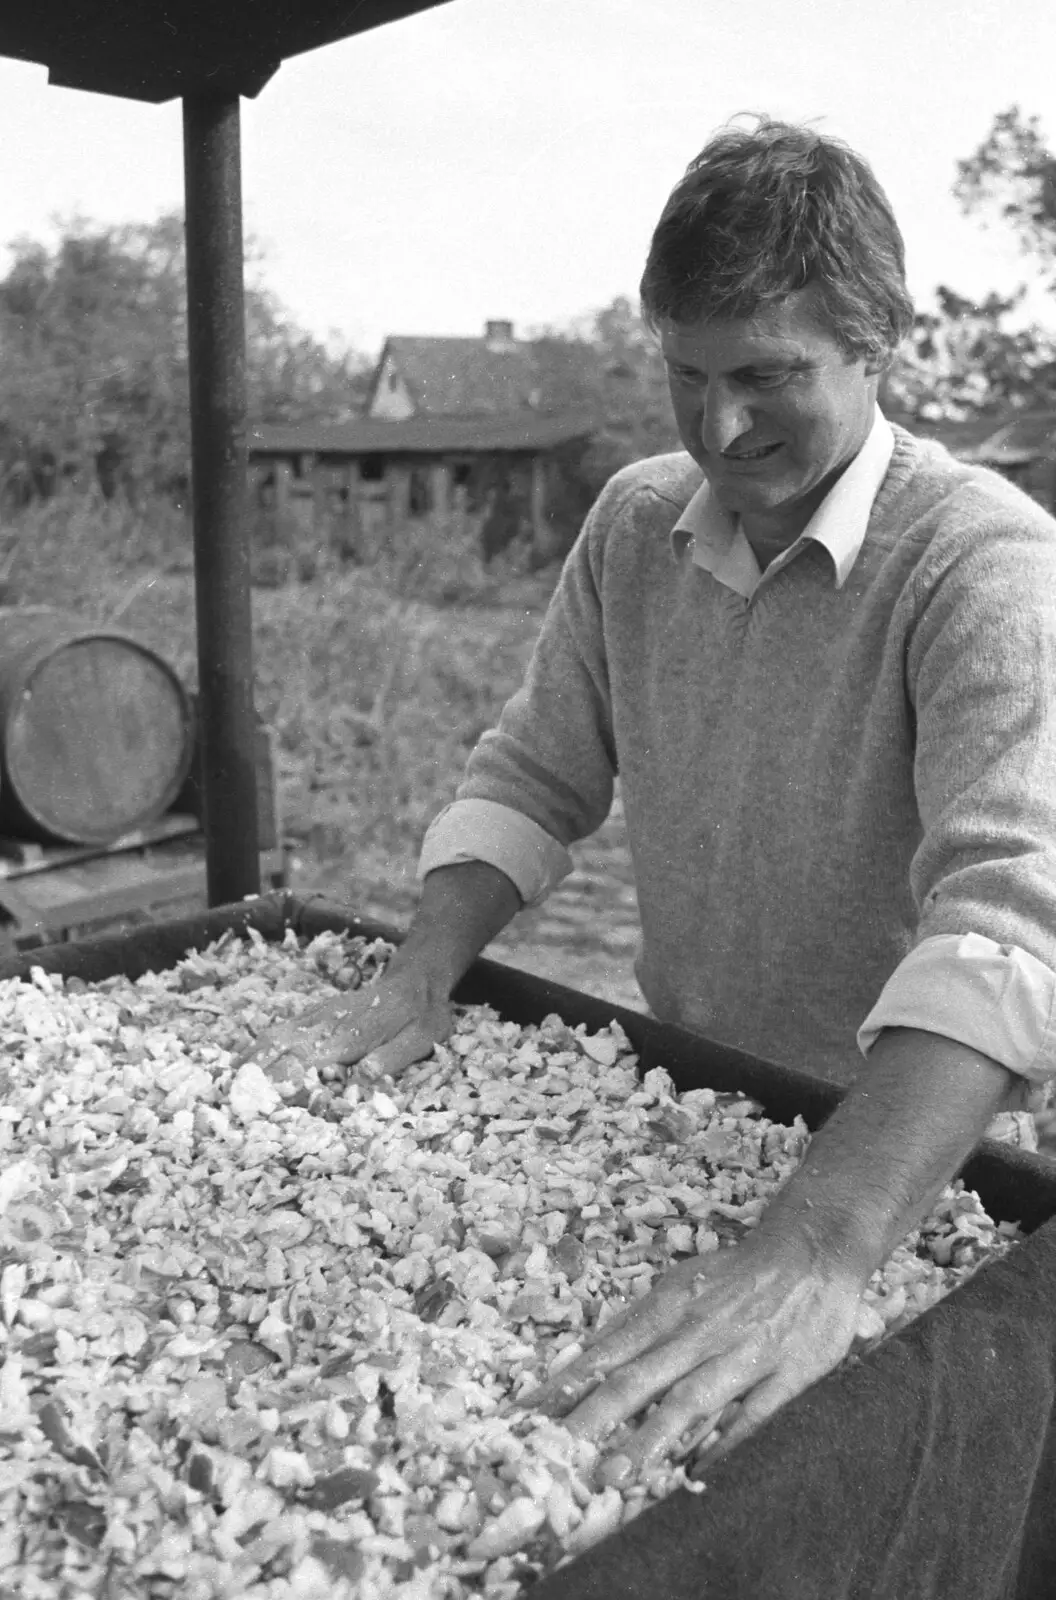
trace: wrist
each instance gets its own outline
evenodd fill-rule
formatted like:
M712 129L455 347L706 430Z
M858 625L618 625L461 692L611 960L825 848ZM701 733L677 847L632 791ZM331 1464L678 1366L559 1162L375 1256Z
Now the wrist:
M425 878L416 917L400 949L397 971L404 972L428 994L433 1003L444 1003L482 949L512 918L522 905L516 887L504 873L482 861L470 861L433 869Z
M387 972L388 978L410 992L423 1009L446 1003L461 974L454 971L451 951L441 943L431 940L412 929L391 959Z
M877 1204L865 1204L860 1191L841 1201L819 1184L816 1173L801 1168L773 1199L753 1232L763 1247L770 1245L786 1250L794 1243L804 1254L805 1270L852 1282L861 1290L890 1253L891 1211L895 1208L877 1197Z
M884 1033L871 1051L868 1065L831 1118L814 1134L803 1162L774 1199L760 1224L768 1232L796 1233L809 1243L815 1259L866 1282L926 1213L956 1173L1009 1093L1011 1075L1004 1067L963 1044L925 1031L895 1028Z

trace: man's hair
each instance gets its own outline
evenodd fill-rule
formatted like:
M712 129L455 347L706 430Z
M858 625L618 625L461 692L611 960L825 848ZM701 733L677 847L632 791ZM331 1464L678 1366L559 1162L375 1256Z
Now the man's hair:
M640 290L645 321L655 328L661 319L685 326L703 320L748 318L762 305L814 286L831 332L849 356L887 362L913 324L913 306L905 284L904 243L891 206L867 162L843 142L798 125L760 118L754 128L729 124L713 135L670 195L653 236Z

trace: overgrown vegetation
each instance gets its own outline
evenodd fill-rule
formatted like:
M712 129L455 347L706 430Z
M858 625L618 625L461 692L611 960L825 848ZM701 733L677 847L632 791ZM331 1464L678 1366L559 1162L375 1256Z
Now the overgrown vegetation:
M976 301L943 284L937 287L934 308L922 310L889 383L889 399L912 413L929 419L1000 415L1012 409L1044 408L1056 405L1056 336L1051 326L1028 321L1023 314L1028 288L1026 282L1008 294L991 293ZM995 116L986 137L969 157L958 162L953 192L965 214L982 225L1009 231L1020 249L1028 279L1051 294L1056 292L1056 157L1047 144L1039 119L1013 106Z
M183 219L169 213L148 224L103 228L78 219L66 223L54 248L26 238L12 243L13 260L0 288L0 509L6 510L52 493L65 482L139 502L158 492L180 501L187 492L189 447ZM253 245L245 303L248 403L254 420L275 423L347 416L355 410L366 380L367 359L349 350L328 349L296 326L257 279Z
M298 882L400 912L410 904L417 851L427 822L452 796L470 749L521 680L555 573L519 577L499 560L486 570L470 533L422 524L371 568L343 568L323 552L309 581L292 576L276 587L253 586L256 705L275 733L286 831L298 842ZM68 610L89 625L118 624L150 640L193 688L197 675L190 531L185 517L162 497L140 508L70 493L26 509L6 524L0 550L6 604L48 604Z

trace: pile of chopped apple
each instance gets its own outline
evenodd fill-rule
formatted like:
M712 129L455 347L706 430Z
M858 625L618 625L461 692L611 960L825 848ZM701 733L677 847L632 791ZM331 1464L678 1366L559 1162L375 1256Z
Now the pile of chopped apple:
M289 1059L270 1071L236 1060L257 1032L334 991L373 981L390 947L331 934L272 945L253 935L225 938L160 974L88 984L35 971L31 982L0 982L0 1593L27 1600L134 1595L152 1599L511 1600L526 1582L591 1546L688 1478L681 1462L623 1490L599 1486L596 1450L530 1408L532 1389L674 1260L734 1244L801 1159L808 1131L769 1122L747 1098L700 1089L678 1096L662 1069L639 1080L628 1041L616 1023L593 1036L552 1016L535 1028L504 1022L484 1007L466 1009L450 1042L396 1083L323 1079L311 1064ZM955 1184L871 1284L860 1325L860 1349L898 1328L1015 1241L1015 1227L988 1219L976 1196Z

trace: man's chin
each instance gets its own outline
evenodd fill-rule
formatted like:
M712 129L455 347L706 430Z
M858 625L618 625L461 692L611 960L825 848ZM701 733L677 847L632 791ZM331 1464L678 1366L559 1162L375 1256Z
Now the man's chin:
M771 512L777 509L790 498L788 491L775 484L753 483L748 482L731 484L727 481L709 479L709 486L715 499L725 512L731 515Z

